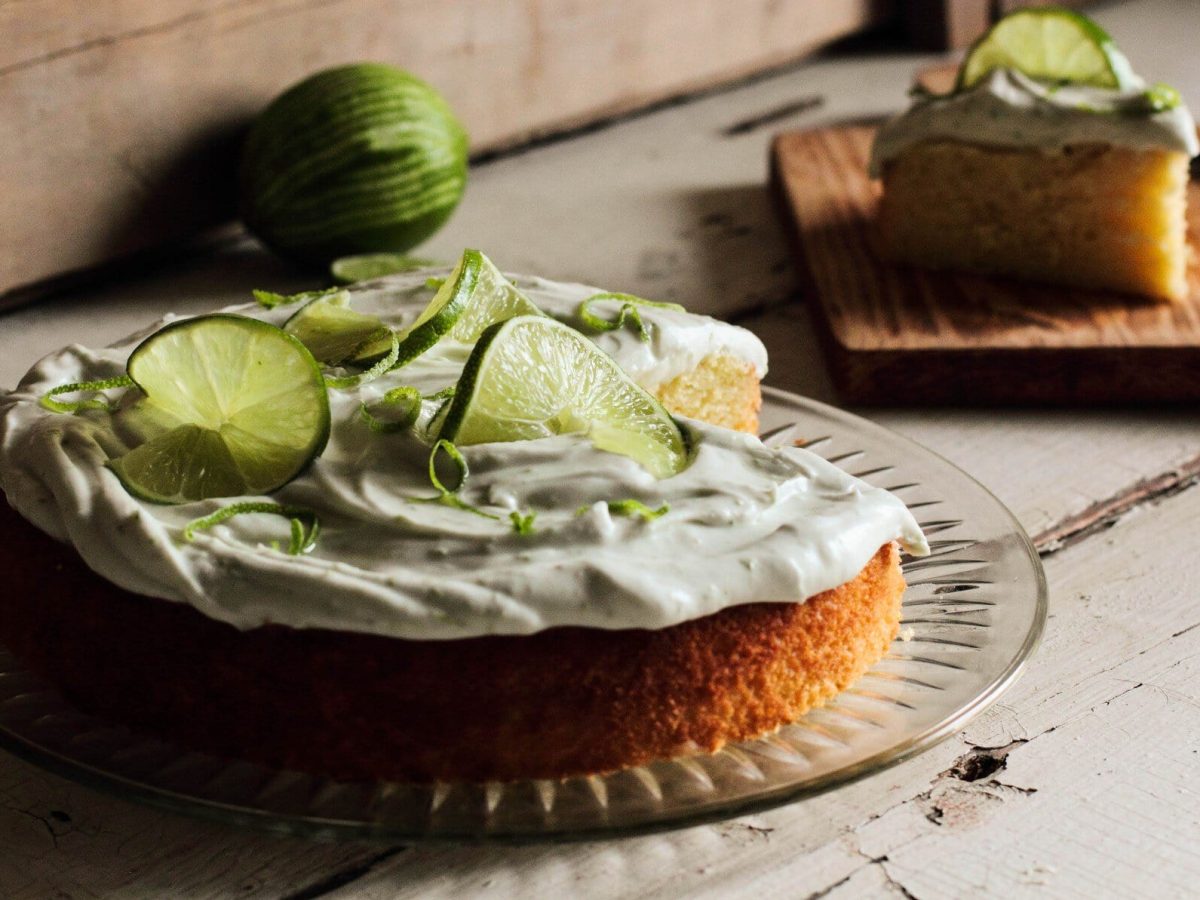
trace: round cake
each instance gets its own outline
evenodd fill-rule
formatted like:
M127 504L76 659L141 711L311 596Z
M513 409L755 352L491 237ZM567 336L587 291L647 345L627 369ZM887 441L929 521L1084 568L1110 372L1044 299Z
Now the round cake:
M0 602L0 640L81 709L202 751L344 779L419 781L559 778L600 772L719 747L772 731L842 691L883 655L897 630L903 586L897 541L919 554L925 542L903 503L800 448L768 449L753 436L687 417L678 420L690 452L686 468L660 479L625 455L596 448L588 432L461 447L467 478L452 504L429 502L428 441L413 433L376 435L363 425L361 406L402 384L438 391L461 375L463 358L438 349L371 384L329 393L333 425L328 446L307 470L266 499L319 516L322 534L309 554L282 551L288 523L279 516L250 514L193 533L189 526L243 496L160 506L130 495L107 463L130 448L107 408L55 414L37 402L56 385L119 378L136 340L102 351L71 347L42 361L0 405L0 483L14 509L0 514L0 537L9 549L9 588ZM626 372L680 415L704 415L749 429L756 419L761 344L740 329L674 310L648 308L641 328L588 333ZM352 292L357 308L394 311L388 325L401 331L421 310L423 277L376 282ZM515 278L542 310L565 319L593 289ZM281 324L281 312L242 307L234 312Z

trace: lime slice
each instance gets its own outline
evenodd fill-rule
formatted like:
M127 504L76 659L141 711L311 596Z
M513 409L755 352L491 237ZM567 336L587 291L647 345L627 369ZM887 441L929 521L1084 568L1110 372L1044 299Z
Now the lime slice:
M486 328L497 322L520 315L540 315L540 310L511 284L487 257L478 250L468 249L413 324L402 336L396 368L414 360L445 337L467 347L474 344ZM379 340L362 349L355 358L355 362L366 362L383 354L388 348L387 341Z
M971 47L959 71L957 88L970 88L997 68L1012 68L1034 79L1116 89L1132 87L1137 81L1127 60L1116 48L1110 36L1092 20L1074 11L1049 7L1022 9L1003 17Z
M240 316L215 313L169 325L147 338L133 352L126 367L129 375L146 396L126 413L149 439L109 464L131 493L154 502L175 503L216 497L266 494L291 480L323 450L331 428L328 398L319 364L299 340L270 324Z
M330 267L331 274L339 283L348 284L439 265L436 261L404 254L384 252L343 257L333 261Z
M382 339L389 344L386 326L380 319L357 312L350 307L350 293L344 290L318 296L299 309L284 325L284 330L301 341L318 361L330 365L336 365L352 357L370 341Z
M687 449L681 430L659 402L629 378L609 356L569 326L545 316L519 316L487 328L471 353L441 428L440 437L461 445L536 439L563 433L587 433L597 448L633 458L660 479L679 473L687 465Z

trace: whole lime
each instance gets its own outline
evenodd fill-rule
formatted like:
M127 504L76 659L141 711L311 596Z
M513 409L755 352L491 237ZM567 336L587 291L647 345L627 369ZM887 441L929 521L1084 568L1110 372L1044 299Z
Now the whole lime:
M342 255L379 251L406 251L434 233L448 218L461 198L467 178L467 134L444 99L429 84L398 68L380 63L362 63L324 70L293 86L270 104L253 124L243 150L239 175L241 213L248 228L273 250L298 262L316 267Z

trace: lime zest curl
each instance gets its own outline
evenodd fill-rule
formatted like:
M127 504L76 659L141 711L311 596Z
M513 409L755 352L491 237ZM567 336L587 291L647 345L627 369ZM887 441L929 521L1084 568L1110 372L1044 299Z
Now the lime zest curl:
M608 501L607 505L611 514L632 517L639 517L646 521L652 521L666 515L670 510L669 504L663 503L655 509L635 499L625 499L616 501Z
M39 399L39 404L44 408L57 413L71 413L88 409L97 409L113 412L117 406L104 399L89 399L74 401L59 401L52 398L64 394L83 392L96 392L114 388L135 386L135 382L127 374L111 378L95 381L64 384L50 390Z
M419 418L423 399L418 389L410 386L399 386L389 390L375 403L376 407L398 407L403 404L402 415L398 418L385 420L376 416L366 402L360 404L360 413L372 432L383 434L405 431L413 427Z
M680 304L647 300L630 294L615 292L602 292L589 297L581 302L577 310L577 315L586 326L596 331L603 332L619 330L627 324L631 324L642 342L650 342L650 330L643 321L638 307L648 307L676 311L685 311ZM615 319L606 319L590 310L590 305L605 301L620 301L621 305Z
M395 364L399 356L400 342L398 335L390 329L384 329L375 337L369 339L367 343L387 335L390 340L390 348L387 354L368 369L359 374L347 376L325 376L325 382L328 387L335 389L344 389L353 388L371 382L389 371Z
M1171 110L1177 107L1183 102L1179 91L1170 85L1160 82L1147 88L1139 98L1138 110L1153 114Z
M454 443L446 439L439 439L432 448L428 462L428 473L430 481L439 494L430 498L418 498L415 502L438 503L493 520L499 520L499 516L488 513L462 500L458 495L469 475L469 467L464 457ZM457 471L457 483L453 489L447 488L437 474L437 462L439 454L443 452Z
M184 528L183 539L191 543L197 531L209 529L239 515L255 513L272 514L290 518L291 536L287 554L295 556L308 553L315 547L320 531L320 521L316 513L304 507L265 502L242 502L226 506L209 515L192 520ZM311 523L306 528L305 519Z
M646 521L652 521L666 515L670 510L669 504L665 503L655 509L636 499L626 499L604 502L611 515L630 517L638 517ZM584 504L576 510L576 515L585 515L595 504Z
M537 513L533 509L524 515L518 510L514 510L509 513L509 518L512 524L513 530L516 534L523 536L531 535L535 532L534 523Z
M311 301L328 296L344 289L336 286L325 289L305 291L288 295L257 289L252 290L252 294L259 305L267 309L273 309L279 306Z

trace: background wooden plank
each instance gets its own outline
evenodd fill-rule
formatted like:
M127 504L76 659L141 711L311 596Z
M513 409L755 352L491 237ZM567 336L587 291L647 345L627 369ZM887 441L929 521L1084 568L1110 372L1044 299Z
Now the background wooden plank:
M435 0L170 0L29 1L0 4L0 111L6 130L0 145L0 292L152 246L175 241L230 217L233 207L231 174L242 129L250 117L283 88L317 69L367 58L396 63L424 77L443 92L469 128L476 151L503 146L785 62L890 15L889 0L746 0L733 6L718 0L465 0L451 4Z

